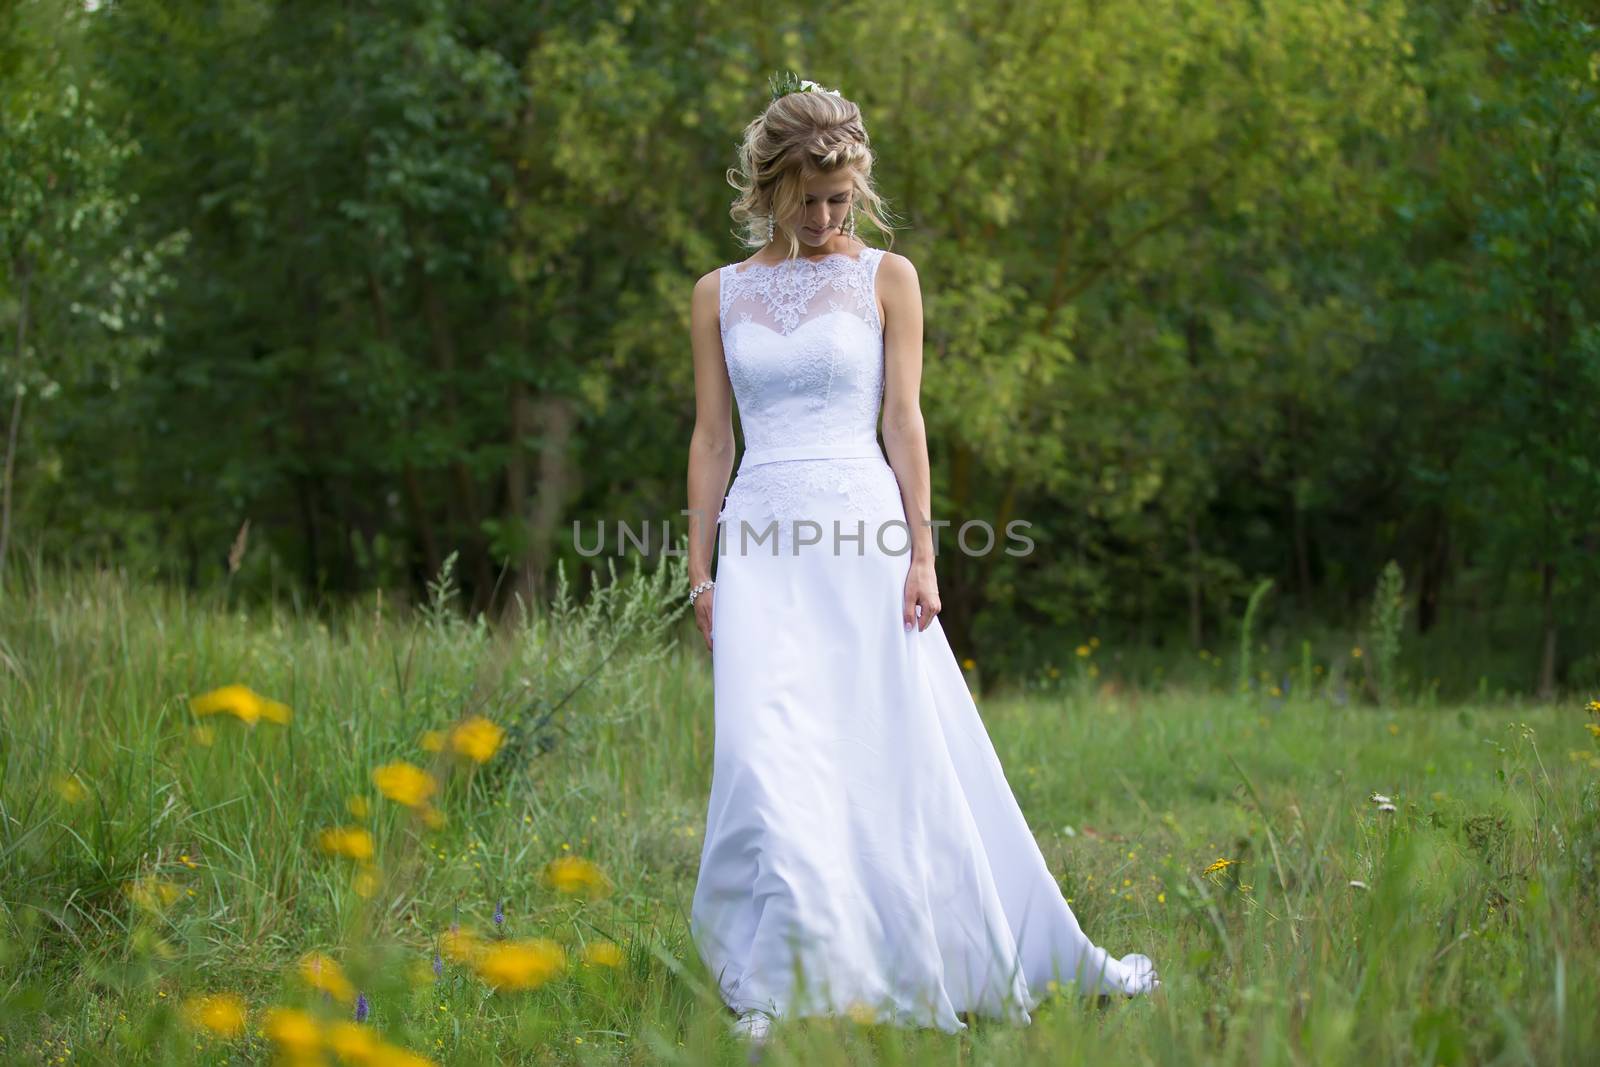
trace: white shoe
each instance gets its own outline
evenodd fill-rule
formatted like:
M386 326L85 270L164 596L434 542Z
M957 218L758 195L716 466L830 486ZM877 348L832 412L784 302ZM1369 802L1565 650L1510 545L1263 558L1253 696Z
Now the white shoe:
M768 1013L757 1009L751 1009L742 1013L736 1022L732 1024L731 1030L734 1035L745 1039L756 1045L763 1044L768 1039L772 1018Z

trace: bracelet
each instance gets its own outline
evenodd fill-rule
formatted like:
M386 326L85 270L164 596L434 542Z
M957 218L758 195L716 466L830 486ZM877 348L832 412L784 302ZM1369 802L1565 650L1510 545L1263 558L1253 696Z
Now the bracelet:
M698 595L714 586L714 580L707 579L691 589L688 595L689 603L692 608Z

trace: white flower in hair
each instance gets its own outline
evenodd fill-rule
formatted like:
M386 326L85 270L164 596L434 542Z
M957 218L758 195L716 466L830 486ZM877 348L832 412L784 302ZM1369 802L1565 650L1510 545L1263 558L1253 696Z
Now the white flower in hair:
M826 93L832 95L843 96L838 90L828 89L813 81L802 79L800 84L802 91L809 91Z

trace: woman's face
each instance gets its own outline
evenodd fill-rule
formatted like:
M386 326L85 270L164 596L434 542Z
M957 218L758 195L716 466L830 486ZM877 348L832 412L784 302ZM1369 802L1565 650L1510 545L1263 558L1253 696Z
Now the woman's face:
M803 213L795 228L799 239L803 244L814 246L822 245L840 232L849 215L854 186L852 178L847 172L830 176L821 176L810 179L805 186Z

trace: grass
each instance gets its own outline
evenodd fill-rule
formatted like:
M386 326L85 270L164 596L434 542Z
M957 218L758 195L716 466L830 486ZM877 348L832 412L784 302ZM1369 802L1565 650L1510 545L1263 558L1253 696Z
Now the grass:
M711 770L711 673L697 637L684 641L676 574L636 575L580 604L568 595L522 626L497 632L455 618L446 584L415 614L364 604L327 618L142 585L114 572L34 573L7 582L0 627L0 1061L90 1064L273 1062L266 1009L290 1006L327 1021L352 1015L350 1003L309 989L297 961L316 950L336 961L371 1009L363 1030L391 1044L338 1062L402 1063L401 1048L442 1063L745 1063L686 929ZM959 1037L823 1019L781 1025L764 1061L771 1064L1076 1063L1377 1064L1579 1062L1600 1040L1600 952L1596 919L1600 758L1583 703L1367 706L1314 685L1239 694L1228 666L1148 691L1118 680L1111 651L1097 645L1045 683L983 699L981 707L1011 784L1084 929L1115 954L1142 950L1158 961L1166 988L1155 997L1111 1004L1053 998L1021 1029L981 1020ZM566 951L566 967L535 989L494 991L472 965L435 955L452 923L490 939L550 939ZM402 759L437 773L442 827L377 793L371 770ZM189 697L238 682L291 707L288 724L193 715ZM480 714L510 731L486 764L426 750L423 735ZM199 993L235 993L249 1010L244 1032L229 1038L190 1026L182 1006ZM552 859L590 859L608 878L606 893L565 893L545 878ZM372 868L318 848L324 829L364 827L376 843ZM1251 665L1312 680L1297 648L1292 662ZM583 958L610 943L618 959Z

